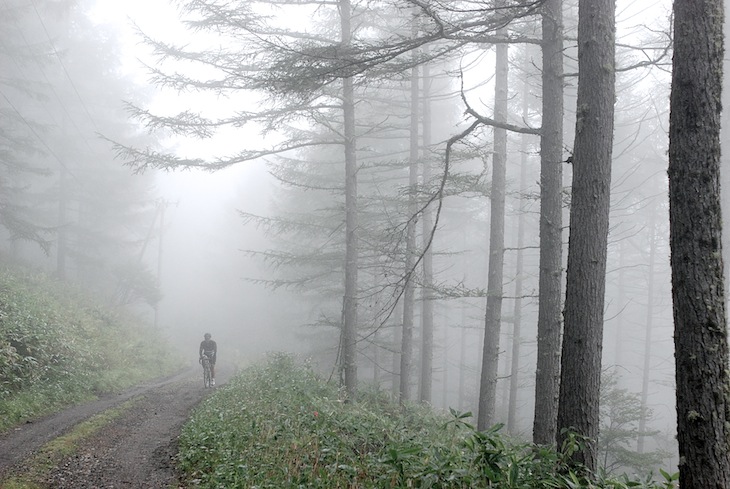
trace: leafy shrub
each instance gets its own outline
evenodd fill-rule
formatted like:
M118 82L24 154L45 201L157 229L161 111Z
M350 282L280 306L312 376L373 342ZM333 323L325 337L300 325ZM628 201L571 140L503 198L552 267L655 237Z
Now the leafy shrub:
M311 369L296 363L292 357L276 353L266 364L249 368L201 404L184 427L180 440L179 466L187 476L189 485L207 488L236 487L259 488L500 488L507 489L591 487L595 488L662 487L651 482L596 476L597 482L583 478L570 471L562 454L546 449L513 442L501 435L499 426L480 433L468 422L471 414L452 411L447 417L420 405L398 406L380 392L362 392L357 404L341 402L338 387L320 380ZM576 447L566 445L567 452ZM580 441L571 437L573 445Z
M61 406L89 399L97 393L120 389L148 377L172 371L177 365L175 357L168 351L165 342L156 337L154 331L133 317L97 304L82 292L50 279L42 274L6 268L0 270L0 400L0 432L22 420L46 413Z

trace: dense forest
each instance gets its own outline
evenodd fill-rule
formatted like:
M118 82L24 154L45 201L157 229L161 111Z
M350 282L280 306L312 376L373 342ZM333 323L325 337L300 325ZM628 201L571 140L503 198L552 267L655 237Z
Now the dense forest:
M422 403L472 413L479 431L503 423L506 434L541 445L562 445L577 435L584 439L572 460L589 471L644 473L680 466L681 487L710 487L730 469L712 458L713 449L725 454L727 357L720 207L720 104L722 93L722 1L628 2L575 0L394 1L170 1L163 21L105 24L103 2L63 0L7 0L2 6L0 99L3 173L0 179L0 234L7 256L92 291L108 304L131 310L189 348L205 329L213 329L231 358L252 357L266 349L297 351L342 384L342 397L355 403L365 387L387 392L400 404ZM176 202L165 186L182 173L192 177ZM184 203L207 184L193 212ZM716 440L697 451L698 439Z

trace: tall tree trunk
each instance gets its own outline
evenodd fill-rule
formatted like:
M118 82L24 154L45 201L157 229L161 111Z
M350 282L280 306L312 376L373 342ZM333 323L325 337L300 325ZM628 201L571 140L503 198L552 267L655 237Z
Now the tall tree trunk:
M491 195L491 205L489 263L485 320L485 329L480 384L477 424L478 430L484 430L494 423L498 366L498 361L503 295L504 233L505 207L506 167L507 138L506 129L494 127L493 165ZM499 42L496 46L495 100L494 119L498 122L507 122L508 104L508 44ZM506 37L506 29L500 29L498 34Z
M682 489L730 488L729 406L728 351L724 290L721 234L722 230L720 192L720 133L723 45L722 29L724 14L722 0L674 0L674 48L669 137L669 177L670 233L676 374L676 385L680 483Z
M62 164L59 170L59 193L58 216L57 246L56 253L56 273L59 280L65 281L67 277L67 267L68 239L68 226L67 207L69 190L68 185L67 168Z
M372 333L372 339L371 343L372 351L373 375L372 380L373 384L378 391L380 389L383 375L388 370L383 368L383 329L385 322L377 325ZM384 307L379 296L371 298L371 302L368 306L374 311L382 311ZM381 281L381 277L377 275L373 275L371 287L375 289L379 288Z
M725 58L723 61L723 72L726 76L723 77L722 97L722 105L725 109L721 115L721 139L726 145L730 144L730 75L730 65ZM730 215L730 152L726 149L721 156L721 193L722 211L725 216ZM723 248L724 274L724 280L725 290L730 290L730 256L728 252L730 247ZM730 226L724 226L722 236L724 244L730 242ZM724 39L730 39L730 22L724 22L723 27ZM725 12L730 8L730 0L724 0L723 5ZM725 301L729 300L726 296Z
M644 453L645 436L648 413L648 396L650 380L650 374L652 347L652 342L654 287L655 278L654 276L657 242L655 216L653 209L650 218L650 232L648 268L647 277L647 299L644 350L644 359L642 377L641 406L641 410L638 429L637 452Z
M467 367L467 322L466 317L467 305L462 303L460 308L461 312L460 337L460 342L459 357L457 365L459 365L458 402L457 404L460 410L464 410L466 406L466 389ZM447 351L445 350L445 356Z
M501 373L498 374L498 378L497 387L500 392L499 396L500 402L499 410L495 409L497 419L498 418L508 419L509 415L509 401L511 377L510 373L512 365L512 356L514 344L515 344L511 330L509 341L502 345L503 350L500 356ZM511 322L507 321L508 325Z
M513 328L511 362L509 382L509 395L507 413L507 429L510 434L517 434L517 400L519 385L519 369L520 363L522 307L524 255L523 251L525 230L525 216L527 212L525 195L527 186L528 142L530 136L522 134L521 139L521 155L519 185L519 196L518 215L516 221L517 228L515 278L514 292L515 296L513 312ZM529 111L527 82L523 89L523 100L522 115L524 121L528 119Z
M449 333L448 328L444 327L442 329L442 342L443 346L442 365L442 376L444 388L442 398L441 408L445 410L449 405L449 388L451 384L449 377L451 370L449 367Z
M391 346L393 354L392 357L392 371L393 373L391 391L394 398L398 398L400 390L400 375L401 355L400 351L402 344L402 324L396 323L393 328L393 341ZM403 301L399 301L396 305L393 318L403 319Z
M416 230L418 209L417 196L418 174L419 136L419 74L418 67L414 67L411 72L411 88L410 143L408 201L408 211L406 233L405 272L405 288L403 296L404 306L403 327L401 349L400 382L399 398L401 403L408 401L411 397L411 378L413 358L413 343L415 280Z
M380 329L378 328L374 331L373 336L373 384L377 390L380 390L381 376L381 366L380 351L381 349L379 344L380 336Z
M540 199L541 205L539 230L540 234L539 299L537 334L537 357L535 391L535 407L533 429L533 442L542 445L552 445L556 440L557 410L560 375L560 351L562 275L562 251L563 129L563 29L562 0L546 0L543 6L542 19L542 109Z
M422 304L422 333L421 366L419 400L424 403L432 402L434 321L433 306L434 299L433 282L433 255L431 243L433 223L432 209L426 206L422 214L422 234L424 254L422 263L423 269ZM423 133L423 164L422 179L424 188L429 188L431 177L431 160L430 156L431 136L431 96L430 92L431 80L429 67L426 63L423 67L422 97L423 115L422 129Z
M626 299L626 278L624 240L618 243L619 254L618 283L616 296L616 300L618 307L618 314L616 318L615 334L614 363L614 370L617 371L623 365L623 340L624 318L623 310Z
M345 229L346 238L344 320L343 331L343 365L345 381L345 389L350 400L355 400L357 393L357 337L358 303L357 292L358 256L357 174L355 124L355 107L353 78L343 78L343 104L345 160L345 210L346 214ZM351 43L351 7L350 0L339 0L340 11L342 44L346 47Z
M596 468L596 442L599 426L599 402L609 216L615 89L615 0L579 0L578 48L579 68L570 226L561 368L561 379L558 414L558 446L562 445L568 435L562 430L571 430L587 440L572 458L591 472Z

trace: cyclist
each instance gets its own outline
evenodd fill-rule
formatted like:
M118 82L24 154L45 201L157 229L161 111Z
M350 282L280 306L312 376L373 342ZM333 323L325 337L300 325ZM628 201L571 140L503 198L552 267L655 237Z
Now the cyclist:
M211 373L211 385L214 386L215 384L215 367L217 352L217 345L215 341L211 339L211 333L204 333L204 341L200 342L199 355L199 361L203 361L202 360L204 354L208 357L210 361Z

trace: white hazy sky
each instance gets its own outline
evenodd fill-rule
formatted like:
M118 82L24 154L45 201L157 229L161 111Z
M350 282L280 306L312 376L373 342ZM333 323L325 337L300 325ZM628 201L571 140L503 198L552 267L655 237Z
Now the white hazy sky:
M99 0L91 10L90 17L96 22L107 27L113 27L119 34L121 43L124 47L122 63L125 70L133 74L136 81L141 84L148 83L148 76L140 62L152 62L149 47L142 44L134 31L133 23L153 37L180 42L186 38L186 33L181 27L177 17L177 12L169 0ZM208 205L218 201L230 199L236 191L237 181L252 172L252 166L260 169L261 165L251 164L244 168L234 168L214 173L187 171L163 174L161 179L162 191L166 193L168 198L176 200L193 198L197 194L201 194ZM174 93L158 93L153 102L153 109L172 113L176 113L190 107L194 103ZM175 144L185 153L194 154L202 145L197 141L181 141Z
M246 289L242 279L246 272L231 265L242 256L240 250L252 245L236 214L237 209L264 215L269 201L267 193L269 182L263 163L247 163L213 173L187 170L157 173L158 191L170 204L165 213L165 228L161 275L164 298L160 306L160 325L174 341L186 348L199 342L203 329L212 331L221 345L240 344L240 325L231 317L256 317L257 309L242 301L230 305L231 297L250 296L255 292ZM177 13L168 0L99 0L88 15L102 28L115 30L123 47L123 67L140 86L148 83L148 75L139 60L152 64L149 48L141 43L134 30L133 23L150 36L167 41L183 42L185 33L177 19ZM197 101L178 94L157 92L152 103L153 111L173 114L194 106ZM206 146L198 140L182 140L175 143L183 154L206 157ZM221 273L221 262L230 264Z

